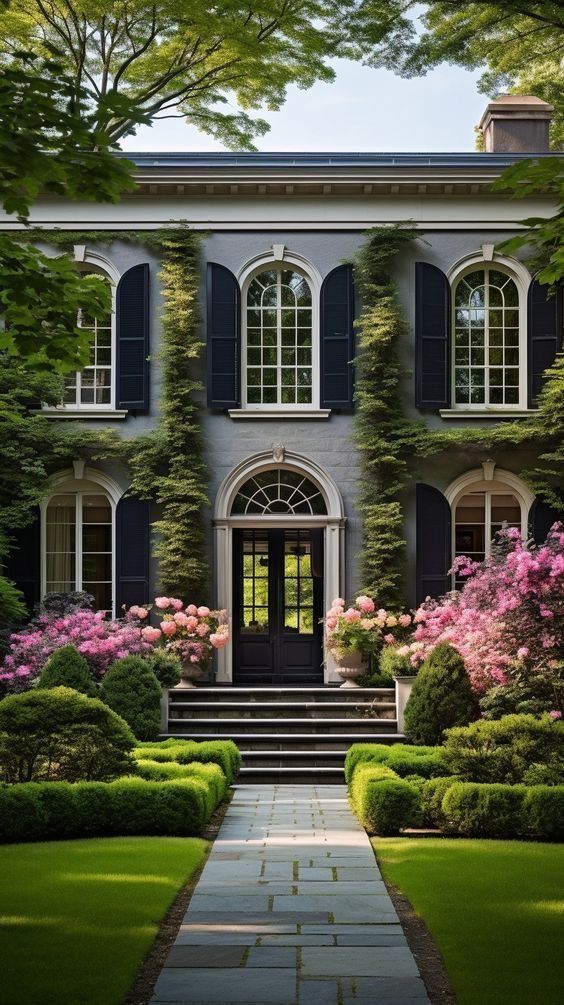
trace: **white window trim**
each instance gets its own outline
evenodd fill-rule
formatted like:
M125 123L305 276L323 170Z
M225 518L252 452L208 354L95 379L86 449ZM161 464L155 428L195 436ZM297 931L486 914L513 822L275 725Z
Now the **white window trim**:
M76 245L74 249L74 259L79 270L85 272L94 271L105 277L110 284L111 290L111 371L110 402L102 404L89 403L81 404L79 399L72 403L62 403L57 406L43 406L42 411L47 417L54 418L126 418L127 410L116 410L117 382L116 378L117 350L116 302L117 287L122 274L111 261L97 251ZM81 371L77 371L77 400L79 396Z
M298 413L320 412L320 332L319 306L322 281L320 274L310 262L302 256L294 252L290 252L282 245L276 245L270 252L261 254L248 261L238 272L237 277L241 291L241 409L228 412L232 418L239 418L239 412L256 413L258 417L267 417L266 413L275 413L270 417L296 418ZM248 404L247 399L247 295L249 286L253 279L262 272L274 268L278 269L292 268L304 276L310 285L312 297L312 402L301 404ZM322 418L325 416L317 414L314 418Z
M85 468L82 477L77 478L73 469L67 469L50 478L48 495L40 503L40 567L41 599L46 595L46 580L47 565L46 546L47 508L53 497L62 494L76 494L76 559L75 572L76 590L82 589L82 516L79 501L83 494L104 494L110 502L112 515L112 533L111 537L112 557L112 603L111 618L116 617L117 561L116 536L116 509L123 492L111 478L103 473L91 468Z
M454 338L455 340L455 299L452 294L451 317L451 393L453 404L450 409L440 410L441 417L446 418L460 417L481 418L504 416L509 417L519 417L532 413L528 408L527 296L532 277L524 265L516 259L497 254L491 246L484 245L482 252L466 255L451 267L447 274L451 292L453 295L456 286L460 279L478 268L495 269L507 274L516 283L519 299L519 404L493 405L462 403L456 403Z
M444 493L451 510L451 553L454 562L456 537L456 509L462 497L470 492L485 492L485 527L491 527L491 494L509 492L514 495L519 503L521 512L521 531L523 538L527 537L528 518L535 496L523 480L513 473L506 470L497 468L493 461L485 461L480 468L472 469L454 480L448 487ZM485 533L485 554L487 559L491 552L491 538ZM452 581L454 587L454 575Z

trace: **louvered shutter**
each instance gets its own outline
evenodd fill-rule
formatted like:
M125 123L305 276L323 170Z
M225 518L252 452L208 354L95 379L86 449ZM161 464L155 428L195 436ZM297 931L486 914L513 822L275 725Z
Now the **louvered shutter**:
M125 496L118 502L116 516L116 562L117 572L116 595L116 613L118 617L123 615L123 605L142 604L149 602L150 522L150 503L133 496Z
M450 362L450 287L446 275L435 266L427 263L416 262L416 317L415 321L416 363L416 406L426 409L450 408L451 393Z
M530 532L536 544L542 544L544 543L553 524L559 521L564 521L564 499L562 509L560 512L540 499L535 499L531 507L529 514L529 524Z
M416 487L416 602L419 606L427 596L435 598L450 590L451 585L448 573L452 563L451 554L451 518L450 505L442 493L434 487L419 482Z
M345 264L334 269L326 277L322 285L320 309L321 319L321 406L327 408L351 410L353 405L354 312L354 291L352 265Z
M563 291L560 286L552 297L548 295L550 287L533 280L529 288L528 301L528 371L529 407L535 407L537 397L542 387L544 371L551 366L562 347L562 303Z
M240 289L236 277L224 266L214 263L208 263L207 274L207 402L209 408L219 409L236 408L240 406L240 392L241 316Z
M31 524L18 530L13 533L14 545L7 558L4 570L4 575L13 582L22 593L29 612L32 613L34 606L40 601L40 523L39 512L37 511Z
M145 263L130 268L120 279L116 293L117 357L117 407L140 412L147 411L149 406L149 265Z

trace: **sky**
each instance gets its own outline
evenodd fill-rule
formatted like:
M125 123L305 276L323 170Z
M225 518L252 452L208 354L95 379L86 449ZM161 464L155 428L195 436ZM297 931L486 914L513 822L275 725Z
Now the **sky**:
M255 142L260 151L409 151L414 152L471 151L475 149L474 130L488 101L487 97L477 91L476 83L479 73L444 64L422 78L404 79L385 69L373 69L348 60L336 60L331 63L337 74L332 84L318 83L305 92L289 87L287 101L280 111L259 113L271 124L270 132ZM141 127L135 136L124 139L123 149L130 151L217 151L225 149L219 142L189 126L181 119L172 119Z

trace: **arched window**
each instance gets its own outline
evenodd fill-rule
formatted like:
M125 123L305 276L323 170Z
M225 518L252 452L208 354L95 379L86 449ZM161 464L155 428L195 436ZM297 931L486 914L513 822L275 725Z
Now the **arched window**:
M111 481L101 474L97 477L91 473L81 479L64 474L54 479L52 493L42 506L42 594L53 592L85 591L94 597L94 608L113 614L115 606L115 510L119 493Z
M244 355L243 364L246 404L256 408L277 406L310 406L316 403L313 374L315 361L314 356L312 289L306 276L295 268L274 265L255 275L249 280L244 301Z
M97 265L99 255L86 255L85 265L80 269L83 275L94 274L99 276L110 286L111 296L110 308L107 313L92 317L83 311L79 311L78 327L87 330L90 336L90 358L83 370L70 373L65 379L64 391L62 404L65 408L90 410L115 408L116 313L115 308L115 299L118 275L108 262L108 268Z
M528 513L533 500L532 493L518 477L508 472L499 471L485 465L485 472L475 471L461 477L447 490L447 497L451 503L453 532L452 551L453 557L466 556L479 563L489 556L497 532L506 527L517 527L524 537L527 533ZM485 478L486 474L493 476Z
M468 408L486 406L515 408L526 406L526 384L523 309L520 303L520 291L515 279L496 263L490 264L485 263L467 268L455 282L453 292L454 314L454 401L457 408Z
M304 475L294 471L279 468L258 473L252 477L241 486L234 499L231 511L233 515L275 514L326 515L327 511L324 497L319 487Z

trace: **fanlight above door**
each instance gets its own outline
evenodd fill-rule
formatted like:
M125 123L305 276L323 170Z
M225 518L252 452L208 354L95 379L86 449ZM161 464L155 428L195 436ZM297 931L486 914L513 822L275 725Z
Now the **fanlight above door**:
M264 515L281 514L304 515L327 515L327 510L325 500L321 490L310 480L302 474L287 469L273 469L254 475L243 484L235 497L232 507L232 515Z

